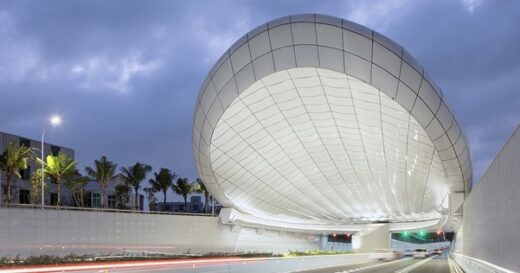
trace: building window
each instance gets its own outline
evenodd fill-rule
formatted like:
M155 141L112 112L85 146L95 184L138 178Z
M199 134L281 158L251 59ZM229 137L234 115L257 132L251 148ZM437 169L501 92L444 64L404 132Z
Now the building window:
M31 145L31 141L28 139L23 138L19 138L19 146L22 147L30 147Z
M19 191L19 203L22 204L29 204L30 202L30 194L29 190L25 190L21 189Z
M197 204L192 204L192 212L198 212L199 210L199 205Z
M115 195L108 195L108 201L107 206L110 208L116 208L116 200Z
M57 146L53 145L51 145L51 152L53 156L57 156L59 153L61 148Z
M27 166L27 168L23 170L20 170L20 176L22 180L30 180L31 173L31 169L30 166Z
M50 205L53 206L57 205L57 197L58 197L57 193L51 193L50 198Z
M89 193L87 196L87 207L97 208L100 207L100 194L98 193Z

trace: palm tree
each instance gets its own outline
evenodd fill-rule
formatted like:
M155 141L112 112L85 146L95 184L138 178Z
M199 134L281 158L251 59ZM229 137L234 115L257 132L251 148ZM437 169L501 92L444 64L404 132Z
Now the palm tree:
M152 186L153 189L157 191L162 191L163 195L163 205L162 210L165 210L166 206L167 193L168 189L172 186L174 179L178 176L174 173L176 172L172 173L169 169L163 168L161 168L159 172L155 172L154 175L154 179L150 179L149 182Z
M115 186L115 194L116 208L119 209L127 209L129 208L125 205L129 202L129 196L130 186L125 183L121 183Z
M113 179L116 175L116 171L117 165L111 161L107 160L107 156L103 156L98 160L94 160L94 168L89 166L85 167L85 170L90 179L98 181L99 185L100 193L100 197L101 207L104 208L105 206L104 198L105 194L105 189L108 182Z
M31 203L35 205L39 204L41 201L42 189L42 170L39 168L33 171L30 179L31 187L30 195ZM44 182L44 190L46 191L48 188L48 183ZM48 176L43 172L45 176L44 180L45 182L47 180Z
M172 186L173 191L178 194L182 196L184 200L184 210L186 213L187 209L187 198L190 193L192 193L193 189L193 184L189 182L187 178L178 178L178 179L175 185L174 183Z
M156 211L157 199L155 195L155 193L158 191L152 187L146 187L142 190L146 193L149 204L149 211Z
M207 205L209 196L209 192L206 187L206 186L203 181L199 178L197 178L195 182L196 182L195 188L195 192L199 193L203 193L205 198L204 205L204 212L207 213Z
M47 174L55 179L57 186L57 206L61 206L61 183L64 176L68 175L75 170L76 161L66 155L62 152L59 152L57 156L48 155L46 161L47 161L44 165L44 170ZM43 160L37 159L41 162Z
M7 191L7 203L11 202L11 185L13 177L20 179L21 177L20 170L24 170L28 168L28 161L31 155L31 148L25 146L17 147L14 143L10 143L5 151L0 156L0 170L4 172L6 177Z
M64 186L72 192L75 205L78 207L84 207L84 202L85 186L89 183L89 178L85 176L81 175L81 173L77 169L65 175L65 179Z
M138 162L130 167L122 167L121 170L124 180L126 184L133 187L135 192L135 209L138 210L139 206L139 194L140 184L146 177L147 173L151 171L152 167L149 165Z

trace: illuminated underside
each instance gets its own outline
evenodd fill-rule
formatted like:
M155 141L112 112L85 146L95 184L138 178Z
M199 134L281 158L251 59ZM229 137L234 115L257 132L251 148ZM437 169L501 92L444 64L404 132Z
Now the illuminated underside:
M347 75L319 68L295 68L274 73L261 79L242 92L225 111L213 133L210 154L211 163L221 188L236 207L250 214L266 217L287 218L327 219L332 222L353 222L369 220L409 221L413 219L429 219L437 217L449 191L439 157L431 141L417 121L399 104L370 85Z

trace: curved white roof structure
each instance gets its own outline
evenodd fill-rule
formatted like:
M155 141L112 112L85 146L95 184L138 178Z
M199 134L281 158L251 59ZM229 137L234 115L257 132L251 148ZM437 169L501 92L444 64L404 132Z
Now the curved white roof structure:
M390 222L397 230L438 223L446 213L449 192L469 192L472 174L468 145L462 129L447 104L441 90L408 52L385 36L353 22L327 16L310 14L284 17L259 26L239 39L214 65L200 89L195 112L193 130L193 148L198 169L210 192L221 203L236 210L234 217L243 224L318 231L353 230L362 223Z

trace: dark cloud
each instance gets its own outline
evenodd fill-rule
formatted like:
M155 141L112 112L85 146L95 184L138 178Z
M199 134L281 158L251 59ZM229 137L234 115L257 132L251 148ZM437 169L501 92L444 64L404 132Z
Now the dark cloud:
M103 154L122 165L132 164L137 160L151 164L156 168L167 167L186 177L195 178L197 174L191 151L191 129L193 109L199 86L214 62L235 40L257 25L278 17L296 13L324 13L353 20L373 28L396 40L416 56L443 89L446 97L455 109L470 139L476 177L481 175L520 120L520 94L518 90L520 66L520 34L516 29L520 21L520 5L511 1L374 1L369 4L365 1L285 1L152 1L0 1L0 130L38 138L50 113L61 113L66 123L60 128L49 131L48 140L75 148L80 165L88 164Z

